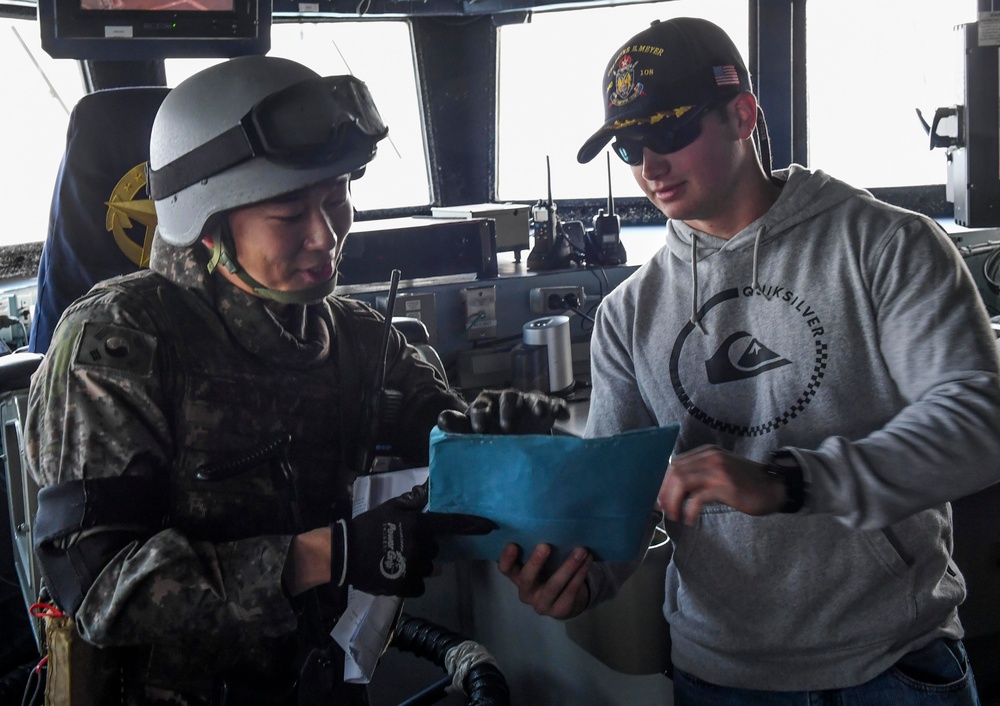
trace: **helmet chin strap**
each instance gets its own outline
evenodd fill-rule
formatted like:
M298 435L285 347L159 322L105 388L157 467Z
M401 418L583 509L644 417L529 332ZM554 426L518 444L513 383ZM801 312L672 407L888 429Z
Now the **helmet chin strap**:
M223 220L217 236L214 240L212 255L207 267L209 273L213 273L219 264L249 287L255 296L282 304L309 304L318 302L334 291L337 283L337 268L329 280L304 289L289 291L270 289L256 281L239 264L228 224Z

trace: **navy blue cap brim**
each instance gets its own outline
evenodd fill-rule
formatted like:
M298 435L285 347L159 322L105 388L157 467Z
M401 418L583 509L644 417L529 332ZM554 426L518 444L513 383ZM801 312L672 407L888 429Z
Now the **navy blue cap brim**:
M615 119L604 124L585 142L578 152L577 157L578 162L582 164L589 162L620 132L626 130L639 129L648 126L661 124L664 120L669 121L678 128L684 125L700 112L704 105L697 106L689 105L658 112L650 116L636 117L629 117L619 116Z

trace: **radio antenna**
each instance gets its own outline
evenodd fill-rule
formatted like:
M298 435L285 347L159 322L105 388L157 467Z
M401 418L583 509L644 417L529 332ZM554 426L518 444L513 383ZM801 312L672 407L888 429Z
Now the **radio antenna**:
M385 318L383 329L379 356L377 363L376 380L380 394L385 388L385 381L387 364L388 344L392 327L392 320L398 285L402 272L398 269L392 269L390 276L390 285L387 300Z
M606 152L607 164L608 190L608 199L607 201L608 215L615 215L615 208L612 187L610 163L610 152Z
M550 162L550 157L546 155L547 184L548 198L547 202L549 215L549 230L551 241L550 246L554 248L558 235L558 226L556 212L553 202L552 193L552 186Z
M547 197L547 204L550 208L553 202L552 193L551 166L550 168L550 158L547 154L546 157L547 187L548 196Z

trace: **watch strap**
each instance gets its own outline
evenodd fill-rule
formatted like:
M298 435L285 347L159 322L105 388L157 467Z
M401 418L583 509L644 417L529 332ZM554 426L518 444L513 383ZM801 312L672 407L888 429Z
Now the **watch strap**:
M805 504L806 491L802 468L794 455L786 449L781 449L773 453L766 467L768 473L778 477L783 483L785 490L785 501L779 512L786 514L793 514L802 509Z

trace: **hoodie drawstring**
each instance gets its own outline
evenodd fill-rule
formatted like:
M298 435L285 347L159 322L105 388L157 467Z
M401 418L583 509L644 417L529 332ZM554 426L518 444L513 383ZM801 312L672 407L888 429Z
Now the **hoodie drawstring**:
M691 238L691 271L693 284L692 303L690 322L696 325L701 329L702 333L706 333L706 329L699 316L698 311L698 282L697 259L697 237L692 231Z
M698 262L697 235L692 231L691 236L691 260L692 294L690 323L698 326L703 333L708 333L698 313L699 304L698 299L699 294L698 275ZM759 249L765 229L762 224L757 231L754 243L752 259L752 278L751 287L753 292L763 294L766 299L770 299L770 295L763 291L758 281Z
M754 293L759 292L764 295L766 299L770 299L770 296L763 292L759 286L758 277L758 262L759 246L765 229L763 225L758 230L755 238L752 262L752 277L751 288Z

